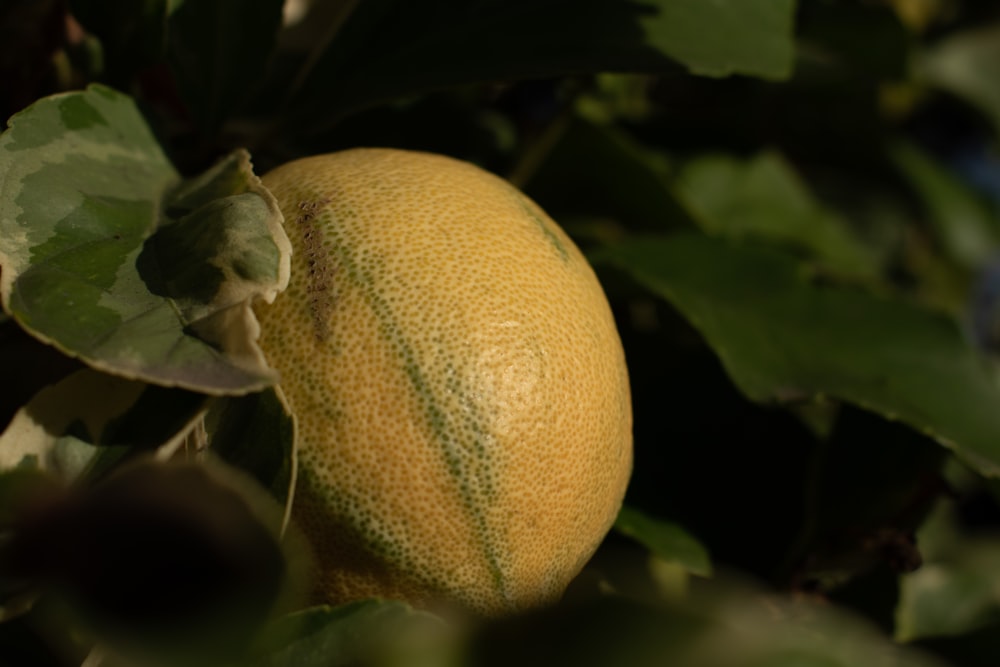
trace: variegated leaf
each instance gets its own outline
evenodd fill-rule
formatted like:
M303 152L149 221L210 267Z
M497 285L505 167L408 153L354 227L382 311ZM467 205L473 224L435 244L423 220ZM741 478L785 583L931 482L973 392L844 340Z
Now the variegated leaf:
M238 151L202 176L185 183L164 155L131 99L106 87L92 86L85 91L44 98L11 119L9 128L0 138L0 293L4 308L30 333L102 371L133 379L216 394L240 394L266 387L276 380L255 343L259 328L249 306L254 298L272 299L287 284L290 249L275 201L253 173L247 153Z

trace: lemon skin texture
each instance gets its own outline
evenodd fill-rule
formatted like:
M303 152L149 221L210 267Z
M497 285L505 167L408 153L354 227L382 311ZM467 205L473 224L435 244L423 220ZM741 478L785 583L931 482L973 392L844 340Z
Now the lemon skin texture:
M609 307L593 271L570 239L540 208L505 181L470 164L438 155L387 149L357 149L288 162L262 179L278 200L293 247L291 282L273 304L257 304L264 354L281 375L280 385L298 423L299 475L292 515L317 552L317 586L325 601L336 604L367 597L401 598L419 606L457 608L488 616L505 614L555 601L593 553L617 516L632 467L632 416L625 358Z

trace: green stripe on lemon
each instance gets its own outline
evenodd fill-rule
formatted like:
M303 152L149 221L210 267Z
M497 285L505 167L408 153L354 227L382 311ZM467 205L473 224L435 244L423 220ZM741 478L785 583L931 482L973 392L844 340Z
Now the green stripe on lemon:
M316 548L318 585L326 601L340 603L368 596L402 598L420 605L454 605L487 614L505 613L555 600L592 553L616 517L631 468L631 409L623 352L602 290L582 255L556 224L502 180L471 165L441 156L385 149L360 149L295 161L273 171L262 179L279 201L293 246L291 285L272 305L258 305L262 346L270 363L282 373L281 385L297 420L302 473L293 514Z

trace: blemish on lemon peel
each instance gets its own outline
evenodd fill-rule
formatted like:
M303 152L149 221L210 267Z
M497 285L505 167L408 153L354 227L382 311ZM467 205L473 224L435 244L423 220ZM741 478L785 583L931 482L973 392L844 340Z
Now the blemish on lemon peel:
M272 305L258 304L262 350L281 373L283 390L297 418L302 487L292 514L312 541L320 564L316 579L325 601L337 604L368 596L403 598L417 605L457 607L492 616L553 602L590 557L617 515L631 468L631 406L624 356L611 313L595 275L573 242L540 208L504 181L472 165L441 156L388 149L357 149L299 160L280 167L262 179L281 204L294 246L292 284Z
M323 199L299 202L298 213L295 219L295 225L301 236L305 262L308 273L306 291L316 339L324 343L330 336L329 318L334 306L334 275L337 269L330 258L330 254L323 241L323 234L315 219L318 211L328 204L330 200Z

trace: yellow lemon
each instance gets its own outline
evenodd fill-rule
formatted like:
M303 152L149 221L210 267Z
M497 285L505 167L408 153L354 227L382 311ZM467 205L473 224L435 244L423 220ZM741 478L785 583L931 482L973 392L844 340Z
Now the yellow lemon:
M297 419L300 469L293 516L313 543L319 564L318 585L327 601L335 604L371 596L405 599L420 606L453 605L487 615L503 614L556 600L593 553L619 511L632 466L631 403L623 351L607 301L592 270L569 238L540 208L505 181L470 164L438 155L387 149L358 149L292 161L262 178L278 200L293 248L291 285L273 304L256 307L262 330L260 343L270 363L281 372L281 387Z

